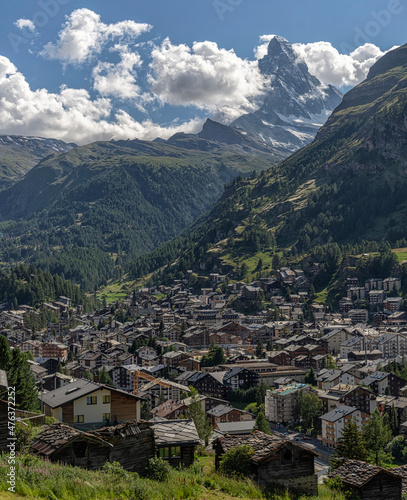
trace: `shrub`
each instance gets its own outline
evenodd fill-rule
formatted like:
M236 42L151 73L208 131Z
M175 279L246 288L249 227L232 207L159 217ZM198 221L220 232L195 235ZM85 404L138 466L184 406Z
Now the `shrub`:
M128 478L129 476L129 472L124 469L122 465L118 462L114 461L115 462L105 462L102 469L105 473L109 474L113 474L117 476L118 477L124 478Z
M151 458L146 469L145 473L147 477L153 480L158 481L165 481L168 477L171 471L171 466L165 461L161 458Z
M248 445L241 445L232 448L224 454L220 465L220 469L222 473L228 476L240 476L242 477L251 475L252 468L251 465L250 460L254 453L253 448Z

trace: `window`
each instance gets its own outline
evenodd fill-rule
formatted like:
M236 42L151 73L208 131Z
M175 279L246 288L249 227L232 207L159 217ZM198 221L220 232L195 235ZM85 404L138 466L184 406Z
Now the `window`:
M103 404L107 404L110 403L110 395L104 395L103 398Z
M102 417L104 421L110 421L110 413L103 413Z
M97 396L88 396L87 399L87 405L93 405L97 404Z
M159 451L159 457L163 459L177 458L181 458L181 447L177 446L175 447L168 447L160 448Z
M84 415L74 415L74 423L84 423Z

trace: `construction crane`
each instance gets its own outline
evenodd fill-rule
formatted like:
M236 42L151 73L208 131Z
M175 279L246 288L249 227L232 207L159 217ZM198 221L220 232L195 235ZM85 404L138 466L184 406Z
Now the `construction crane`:
M133 393L138 396L139 390L139 378L141 378L147 380L151 382L154 382L159 385L167 388L171 388L171 385L156 378L152 376L138 370L133 370Z

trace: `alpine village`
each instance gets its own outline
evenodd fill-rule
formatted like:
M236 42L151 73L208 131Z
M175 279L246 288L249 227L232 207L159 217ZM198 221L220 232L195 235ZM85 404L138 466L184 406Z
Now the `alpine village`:
M331 85L321 92L321 83L296 59L291 43L276 35L259 61L260 71L274 83L261 108L226 126L208 118L199 134L177 133L167 140L114 140L79 146L49 139L0 135L1 174L0 209L0 499L225 499L240 498L401 500L407 494L407 45L389 51L370 68L367 78L344 95ZM327 122L318 129L304 118L329 110ZM283 114L298 116L290 130L281 124ZM304 96L314 92L311 109Z

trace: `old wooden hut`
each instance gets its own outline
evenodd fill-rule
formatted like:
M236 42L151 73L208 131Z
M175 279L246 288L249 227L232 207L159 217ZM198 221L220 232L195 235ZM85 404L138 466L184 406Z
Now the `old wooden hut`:
M318 494L317 478L314 468L314 459L316 453L307 448L275 436L268 435L256 430L253 434L238 436L225 436L217 438L212 445L215 451L215 466L219 467L222 455L231 448L241 445L249 445L254 451L251 461L252 471L257 481L261 483L279 485L297 490L305 493L314 495Z
M109 462L115 461L120 463L125 469L134 472L143 473L149 459L155 457L156 451L154 436L154 432L150 422L143 421L130 421L111 427L107 427L97 430L91 431L91 434L98 437L112 445L112 447L109 451Z
M80 431L74 428L61 423L55 423L45 429L37 435L31 445L31 451L35 454L47 458L51 461L55 462L59 462L82 467L89 469L99 469L109 458L109 452L112 447L112 445L100 438L91 434Z
M170 463L174 467L181 465L188 467L194 462L195 447L200 443L200 440L193 420L181 419L183 420L164 420L156 422L153 426L157 451L157 455Z
M347 460L344 464L331 473L329 477L340 478L344 484L345 488L353 493L362 500L401 500L402 496L402 476L392 469L388 470L382 468L365 462L354 460Z
M52 425L37 435L31 446L31 451L36 454L45 457L53 461L58 461L92 470L101 468L106 461L119 462L126 470L142 473L148 463L148 459L155 456L154 434L150 424L146 422L131 421L112 427L107 427L94 431L84 432L64 424L58 423Z

